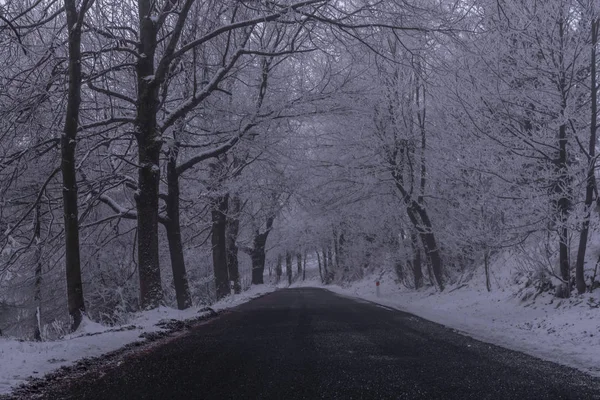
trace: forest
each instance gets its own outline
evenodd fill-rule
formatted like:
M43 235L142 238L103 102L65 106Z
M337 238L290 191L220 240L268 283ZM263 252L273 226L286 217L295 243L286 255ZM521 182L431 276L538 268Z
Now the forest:
M485 269L487 291L492 290L489 275L490 261L500 254L515 256L536 289L566 299L600 286L598 241L600 196L596 185L599 3L591 0L0 0L0 333L38 340L56 337L76 329L84 317L115 325L124 314L165 305L181 309L209 304L254 285L300 279L308 259L317 261L323 284L358 281L383 268L396 273L397 284L415 290L433 286L439 291L478 268Z

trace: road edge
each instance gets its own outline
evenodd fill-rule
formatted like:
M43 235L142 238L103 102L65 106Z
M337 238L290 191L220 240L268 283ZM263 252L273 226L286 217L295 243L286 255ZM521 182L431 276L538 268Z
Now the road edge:
M565 367L571 368L585 374L596 378L600 378L600 369L595 370L588 366L570 360L566 360L558 355L549 355L534 351L523 346L519 346L516 342L512 344L505 341L496 340L492 335L488 335L455 327L427 317L401 307L392 305L388 303L380 303L373 299L369 299L348 293L341 293L326 287L320 287L316 286L313 288L318 288L326 290L334 294L351 299L366 302L391 311L399 311L438 325L442 326L459 334L486 344L497 346L505 349L521 353L543 361L550 362Z

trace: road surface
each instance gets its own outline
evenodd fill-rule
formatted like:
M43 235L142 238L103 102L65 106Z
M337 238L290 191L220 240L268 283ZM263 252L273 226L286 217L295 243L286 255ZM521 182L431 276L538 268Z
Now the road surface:
M193 329L190 333L140 354L128 358L118 367L107 370L100 378L70 381L44 395L50 399L394 399L600 399L600 381L574 370L481 342L458 334L449 329L408 314L336 295L322 289L290 289L275 292L233 309L216 318Z

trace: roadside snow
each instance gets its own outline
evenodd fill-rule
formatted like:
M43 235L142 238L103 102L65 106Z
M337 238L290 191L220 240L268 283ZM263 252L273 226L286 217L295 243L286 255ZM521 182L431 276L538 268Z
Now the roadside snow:
M255 298L272 292L278 289L271 285L260 285L258 286L252 286L247 290L237 295L228 297L221 301L211 306L212 310L218 311L234 307L247 302Z
M447 288L441 293L432 288L418 291L400 288L391 274L373 277L346 287L330 285L325 288L342 295L356 297L413 314L454 329L476 339L518 351L543 359L572 367L595 376L600 376L600 290L562 301L549 294L532 296L523 301L523 290L515 294L514 269L504 268L504 276L493 276L493 292L486 292L483 273L466 282ZM380 294L376 293L375 280L380 280Z
M519 268L507 266L506 260L497 260L503 267L492 268L493 291L487 293L482 270L466 282L448 288L441 293L433 289L415 291L399 287L392 273L368 277L349 286L321 285L317 270L310 264L305 282L297 277L292 287L322 287L338 294L362 299L414 314L457 330L477 339L529 354L533 356L576 368L595 376L600 376L600 289L592 293L561 301L549 294L525 296L526 292L534 290L515 282L514 275ZM28 342L0 337L0 394L8 393L16 386L27 381L32 376L39 377L63 366L70 365L83 358L99 356L141 339L139 335L164 330L155 324L170 319L183 320L198 317L200 310L194 308L183 311L162 307L138 314L132 318L129 324L119 327L107 327L86 319L78 331L60 340L48 342ZM263 285L226 299L211 307L217 311L237 306L256 297L276 290L275 286L288 287L284 278L278 285ZM376 279L380 281L379 297L375 285Z
M131 319L130 324L114 327L107 327L85 318L77 331L59 340L42 342L21 341L9 338L0 337L0 394L10 393L13 388L28 381L30 377L40 377L63 366L71 365L82 358L95 357L118 349L130 343L145 340L139 337L146 333L162 331L164 329L156 325L161 321L173 319L178 320L192 319L211 312L192 308L185 310L178 310L166 307L162 307L137 314ZM239 295L232 296L212 306L217 311L233 307L248 301L255 297L275 290L275 288L263 285L263 287L253 287L249 290Z

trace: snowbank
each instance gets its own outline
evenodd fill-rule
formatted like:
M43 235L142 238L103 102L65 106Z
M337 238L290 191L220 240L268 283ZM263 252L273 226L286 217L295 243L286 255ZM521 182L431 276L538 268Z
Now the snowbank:
M210 307L216 311L219 311L224 309L231 308L249 301L255 298L274 291L278 289L274 286L270 285L261 285L257 286L252 286L247 290L240 294L226 298Z
M514 276L516 269L504 266L502 275L492 273L493 292L486 292L483 271L467 282L448 287L441 293L432 288L419 291L400 288L391 274L364 280L345 287L331 285L326 288L336 293L359 298L411 313L454 329L474 338L515 350L540 358L576 368L595 376L600 376L600 290L562 301L549 294L542 294L522 300L524 288L516 286ZM380 293L377 297L375 282L380 279Z
M14 387L27 382L30 377L40 377L63 366L71 365L82 358L95 357L118 349L133 342L144 340L140 335L144 336L150 333L164 331L163 327L157 326L161 321L174 319L179 320L193 319L211 312L192 308L185 310L178 310L165 307L161 307L156 309L136 314L127 325L116 327L107 327L92 321L86 318L76 332L57 341L37 342L22 341L9 338L0 337L0 394L9 393ZM263 285L263 287L255 287L239 295L232 296L216 304L212 308L217 311L236 306L258 296L275 290L275 288Z

